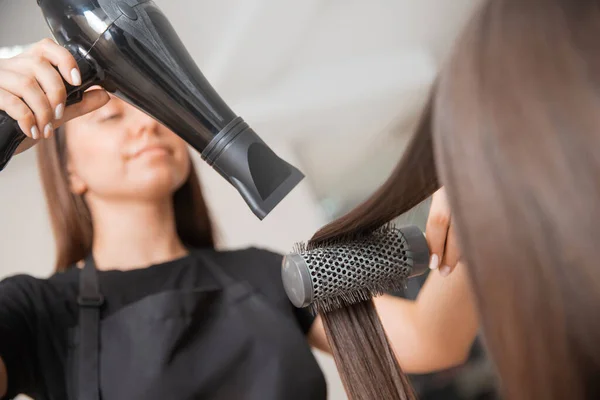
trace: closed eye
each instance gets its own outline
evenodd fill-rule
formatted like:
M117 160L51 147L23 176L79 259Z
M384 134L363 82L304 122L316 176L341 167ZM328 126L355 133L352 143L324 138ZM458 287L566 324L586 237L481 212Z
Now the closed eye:
M116 114L111 114L107 116L100 119L100 122L105 122L113 120L116 120L120 118L121 116L121 114L119 113L114 113Z

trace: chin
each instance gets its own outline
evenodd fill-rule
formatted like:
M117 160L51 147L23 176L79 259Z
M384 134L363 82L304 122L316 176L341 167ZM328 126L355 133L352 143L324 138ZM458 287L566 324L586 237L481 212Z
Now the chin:
M138 175L130 187L134 188L131 194L134 197L138 197L141 199L159 199L171 196L185 183L189 170L183 171L175 170L167 168L151 168Z

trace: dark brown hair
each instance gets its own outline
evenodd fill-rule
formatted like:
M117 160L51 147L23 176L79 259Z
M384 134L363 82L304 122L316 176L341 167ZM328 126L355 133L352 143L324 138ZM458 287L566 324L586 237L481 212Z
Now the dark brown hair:
M329 312L321 312L327 337L329 342L345 388L349 398L353 400L382 399L396 400L415 399L415 395L408 380L403 373L383 328L372 301L368 300ZM310 242L316 245L322 242L332 240L346 240L368 234L417 205L430 196L439 186L433 162L433 150L431 132L431 119L433 111L433 104L428 102L416 132L408 145L403 157L389 178L373 196L348 214L324 227L314 235Z
M313 240L340 238L372 230L375 226L405 212L437 188L436 169L447 191L459 240L476 297L487 347L496 365L505 399L583 399L600 398L600 319L597 314L600 297L600 270L595 252L600 242L600 50L596 39L600 36L600 4L591 0L490 0L483 2L457 42L456 47L440 75L422 126L432 123L432 129L418 130L400 163L382 189L365 204L319 232ZM353 321L356 305L336 312L334 325L325 317L334 354L343 354L358 341L374 323L363 317L357 322ZM367 352L360 357L335 357L351 399L367 399L365 390L360 385L348 384L366 378L356 373L356 364L376 365L384 355L364 346ZM418 143L426 143L425 158L413 155ZM376 385L392 387L387 377L381 377ZM358 330L350 340L346 334L349 329Z
M55 267L56 271L62 271L86 257L91 250L93 235L91 216L83 198L71 192L66 167L66 144L64 128L59 128L51 140L43 140L37 145L38 164L43 187L50 215L51 224L55 238L57 253ZM180 238L185 245L191 247L214 247L213 229L210 217L193 163L186 181L174 194L173 198L177 231Z
M445 184L479 307L486 341L501 378L503 389L508 399L579 399L600 397L598 378L600 371L600 321L597 311L600 300L600 270L595 252L600 242L600 89L600 3L589 0L505 0L486 2L468 27L440 81L434 123L434 134L439 172Z

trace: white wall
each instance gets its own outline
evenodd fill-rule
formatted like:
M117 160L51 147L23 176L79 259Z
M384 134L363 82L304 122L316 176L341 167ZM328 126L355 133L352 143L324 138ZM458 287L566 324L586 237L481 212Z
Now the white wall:
M230 105L284 158L311 173L306 180L262 222L257 220L234 189L196 157L208 202L222 235L222 245L227 248L257 245L283 252L290 250L294 242L308 239L325 221L312 187L333 186L337 174L357 163L356 155L390 126L410 126L454 36L477 0L421 0L335 1L229 0L209 1L155 0L163 9L207 77ZM15 157L0 178L0 277L22 272L44 277L50 274L54 251L47 215L36 169L34 151ZM30 43L50 35L33 0L0 0L0 46ZM331 400L345 399L332 359L319 354L329 385ZM345 141L344 151L336 151L335 140ZM395 135L406 135L408 131L399 130ZM365 183L363 192L372 189Z

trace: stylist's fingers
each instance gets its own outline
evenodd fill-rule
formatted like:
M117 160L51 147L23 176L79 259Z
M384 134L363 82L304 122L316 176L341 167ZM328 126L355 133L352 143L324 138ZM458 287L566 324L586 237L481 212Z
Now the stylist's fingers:
M443 187L433 194L428 219L426 225L426 237L429 247L431 256L430 261L430 268L433 270L438 268L444 256L451 215L450 210Z
M63 117L56 123L56 127L58 127L70 120L95 110L106 104L110 99L108 93L102 89L95 89L85 92L81 101L66 108ZM37 141L27 136L16 149L15 154L18 154L32 147ZM13 114L18 115L20 106L22 113L30 112L28 107L23 104L22 106L15 101L16 106ZM2 97L0 92L0 110L2 106ZM34 119L31 115L30 119Z
M77 86L81 85L81 75L76 61L72 54L65 48L59 45L51 39L47 38L38 42L26 52L32 54L50 62L52 65L56 66L64 79L73 86Z
M96 89L85 92L81 101L66 108L63 116L60 120L56 122L56 128L70 120L93 111L105 105L110 99L108 93L102 89ZM17 99L12 99L7 96L8 100L3 102L2 89L0 89L0 110L3 106L15 116L14 119L27 120L35 121L35 118L28 107ZM17 148L14 154L18 154L30 148L37 142L28 135L20 144Z
M15 58L11 64L7 67L11 70L18 73L35 78L48 100L50 104L52 112L52 122L61 118L63 114L67 95L66 89L60 74L52 64L40 56L31 54L32 55L23 55Z
M39 139L39 132L36 127L36 120L34 115L30 108L18 97L9 91L0 88L0 109L6 112L8 116L17 121L22 131L28 136L34 139Z
M7 68L0 69L0 82L2 82L2 89L9 92L14 96L23 101L31 110L35 117L35 125L29 127L32 139L38 139L53 129L52 121L54 117L51 106L46 95L40 85L35 76L29 75L25 72L21 73L15 72Z
M460 255L459 248L455 231L452 221L450 226L446 240L444 255L441 262L440 273L444 277L449 275L454 269L458 263L460 259Z
M110 99L110 97L104 89L96 89L85 92L81 101L66 108L64 116L60 122L61 125L70 120L98 109L106 104Z

